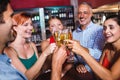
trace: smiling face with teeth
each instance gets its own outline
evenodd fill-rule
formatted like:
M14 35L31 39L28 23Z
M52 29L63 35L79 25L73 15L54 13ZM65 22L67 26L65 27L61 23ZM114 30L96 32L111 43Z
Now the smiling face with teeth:
M32 35L31 36L33 28L31 17L31 15L29 13L21 12L22 13L18 13L13 16L14 26L13 24L13 29L15 37L21 37L26 39L31 37Z
M105 35L106 42L110 43L114 43L120 41L120 26L115 20L111 18L111 19L106 20L104 23L104 27L103 31L104 37Z
M82 27L86 28L86 27L91 21L92 14L92 10L91 6L90 6L87 4L80 4L78 8L78 14L79 22L81 26Z
M16 30L17 34L25 38L30 38L32 33L33 25L32 26L32 21L29 17L29 19L22 24L23 25L18 25L18 27L16 27Z

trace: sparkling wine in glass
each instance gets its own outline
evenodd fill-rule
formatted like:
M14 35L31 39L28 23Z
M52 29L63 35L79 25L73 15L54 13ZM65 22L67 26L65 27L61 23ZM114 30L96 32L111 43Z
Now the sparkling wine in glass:
M64 36L62 32L60 31L56 31L54 32L54 36L57 46L61 47L60 46L62 43L63 45L64 37Z
M71 28L68 28L68 29L64 31L64 43L66 45L70 42L65 41L67 39L72 40L72 33ZM68 57L67 62L70 63L74 62L74 55L72 51L70 51L72 50L67 47L66 49Z
M65 29L63 32L64 34L64 43L65 45L69 43L66 41L65 40L67 39L72 40L72 33L71 29L67 28L69 29Z

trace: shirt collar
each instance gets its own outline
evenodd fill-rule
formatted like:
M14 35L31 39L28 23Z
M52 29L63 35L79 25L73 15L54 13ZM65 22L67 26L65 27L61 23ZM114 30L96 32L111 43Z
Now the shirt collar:
M11 59L4 53L3 53L1 54L0 55L0 60L4 62L6 62L10 64L11 63Z
M86 28L87 29L91 27L92 27L93 23L92 21L91 21ZM76 32L81 32L82 30L79 25L76 30Z

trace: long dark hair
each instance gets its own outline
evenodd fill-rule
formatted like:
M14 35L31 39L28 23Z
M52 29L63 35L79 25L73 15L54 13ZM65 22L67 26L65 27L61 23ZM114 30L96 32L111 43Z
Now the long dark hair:
M120 27L120 15L110 15L106 17L106 20L111 19L113 19Z
M111 68L120 57L120 50L118 51L116 51L113 58L112 59L111 64L110 62L110 67L108 68Z

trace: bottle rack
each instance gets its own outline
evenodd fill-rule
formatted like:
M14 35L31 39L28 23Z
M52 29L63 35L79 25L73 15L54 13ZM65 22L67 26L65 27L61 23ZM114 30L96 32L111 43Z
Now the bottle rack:
M92 20L95 24L96 23L100 25L103 25L104 21L105 20L107 16L111 15L120 14L117 12L97 12L93 13L93 17Z

